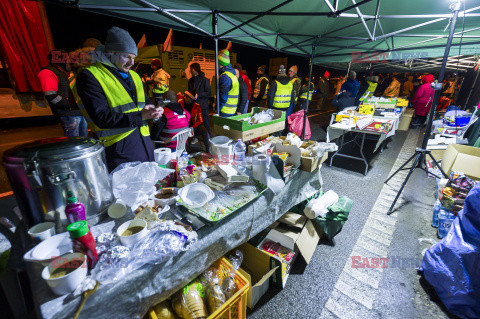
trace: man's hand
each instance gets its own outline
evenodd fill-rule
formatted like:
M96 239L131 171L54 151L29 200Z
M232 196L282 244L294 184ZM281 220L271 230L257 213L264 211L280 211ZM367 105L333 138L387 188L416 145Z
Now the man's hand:
M198 94L195 94L195 100L199 99L198 98Z
M162 116L164 111L162 107L155 108L155 106L151 104L148 105L147 104L141 112L142 114L142 118L145 120L153 119L157 119L161 117Z

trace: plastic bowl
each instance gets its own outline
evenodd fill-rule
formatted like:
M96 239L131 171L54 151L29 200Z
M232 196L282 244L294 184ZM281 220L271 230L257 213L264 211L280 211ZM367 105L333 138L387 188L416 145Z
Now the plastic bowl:
M53 292L57 295L64 295L73 292L81 283L87 275L86 255L79 253L69 253L53 260L42 270L42 277ZM54 271L62 266L67 267L75 267L76 269L66 275L56 278L49 278ZM77 259L81 261L69 264L69 262Z
M33 248L31 255L32 258L38 261L43 262L47 261L48 262L73 250L73 245L68 233L62 233L46 239Z
M200 207L204 205L209 201L215 197L214 192L207 185L200 183L196 183L192 184L189 184L179 190L179 195L181 199L184 204L193 208Z
M145 220L141 219L136 219L125 222L121 225L120 226L117 230L117 235L120 240L120 241L124 246L131 247L134 245L148 234L147 222ZM134 227L135 226L140 226L144 228L139 232L129 236L122 236L125 230L126 230L130 227Z
M29 229L28 233L32 238L37 240L42 241L55 235L55 223L51 222L44 222L34 226Z
M162 190L160 190L153 195L152 199L154 200L155 204L155 206L160 205L163 207L167 205L173 205L175 202L176 197L178 193L178 188L174 187L176 188L173 188L173 195L167 198L157 198L157 195L161 195L162 194Z

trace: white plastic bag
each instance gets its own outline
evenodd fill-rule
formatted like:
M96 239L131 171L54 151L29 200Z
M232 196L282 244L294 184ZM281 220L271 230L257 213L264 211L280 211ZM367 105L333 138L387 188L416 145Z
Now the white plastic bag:
M148 200L148 198L152 196L156 190L155 186L156 182L163 179L175 171L173 170L159 167L157 163L153 162L136 163L126 163L114 170L111 175L113 195L127 205L131 207L135 207Z

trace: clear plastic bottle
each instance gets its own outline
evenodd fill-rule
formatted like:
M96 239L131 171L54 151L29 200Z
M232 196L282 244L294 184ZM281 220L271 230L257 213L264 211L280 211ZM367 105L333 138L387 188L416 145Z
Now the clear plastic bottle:
M237 142L234 146L234 156L235 162L237 166L240 170L245 171L246 169L246 162L245 158L246 148L245 142L244 144L239 138Z
M442 208L441 208L438 214L438 223L439 221L438 229L438 237L440 238L444 238L447 234L455 217L455 215L451 212Z
M441 208L443 208L439 199L438 198L435 202L433 209L432 226L433 227L437 228L439 224L438 219L438 214Z
M182 170L183 171L187 167L189 159L188 158L188 154L185 150L180 157L178 161L178 172L181 174L183 174Z

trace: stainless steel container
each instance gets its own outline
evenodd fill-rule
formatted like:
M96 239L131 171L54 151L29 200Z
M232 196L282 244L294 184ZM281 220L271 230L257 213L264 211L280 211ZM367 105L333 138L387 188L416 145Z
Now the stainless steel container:
M57 230L63 230L68 223L64 210L65 210L68 190L73 191L78 200L85 205L87 221L93 225L99 221L108 207L114 200L107 169L104 160L104 147L100 142L89 138L71 137L45 139L21 145L6 151L3 157L3 163L19 206L29 227L46 220L54 221L57 225Z

